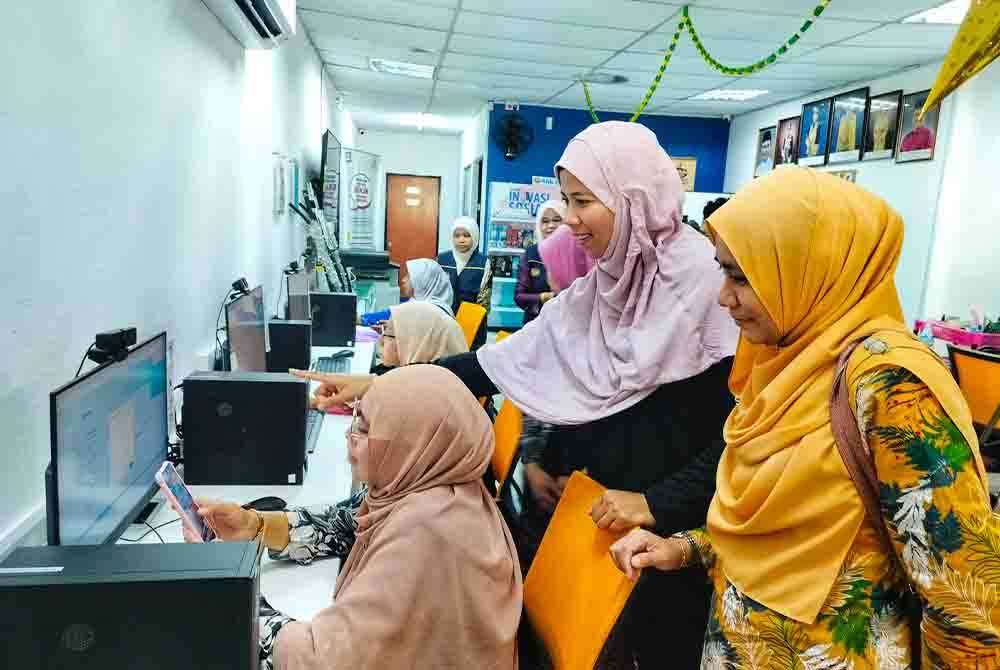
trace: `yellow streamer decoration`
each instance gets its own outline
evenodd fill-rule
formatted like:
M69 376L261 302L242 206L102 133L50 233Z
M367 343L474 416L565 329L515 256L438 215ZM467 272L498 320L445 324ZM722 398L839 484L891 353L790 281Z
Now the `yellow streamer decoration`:
M932 109L952 92L983 69L1000 55L1000 0L974 0L950 48L930 94L920 112L921 119L927 110Z

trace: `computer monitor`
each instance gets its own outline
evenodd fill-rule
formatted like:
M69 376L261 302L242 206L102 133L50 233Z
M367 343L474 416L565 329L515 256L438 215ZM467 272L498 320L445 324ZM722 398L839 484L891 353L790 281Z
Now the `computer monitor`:
M309 296L311 283L311 272L303 270L287 275L288 310L286 317L290 320L311 320L310 300Z
M167 456L168 438L166 353L166 333L162 333L132 349L124 361L106 363L50 393L51 464L47 477L48 542L52 545L95 545L116 541L123 531L142 511L157 490L154 475Z
M226 324L231 371L267 372L267 332L262 287L258 286L248 293L234 300L226 306Z

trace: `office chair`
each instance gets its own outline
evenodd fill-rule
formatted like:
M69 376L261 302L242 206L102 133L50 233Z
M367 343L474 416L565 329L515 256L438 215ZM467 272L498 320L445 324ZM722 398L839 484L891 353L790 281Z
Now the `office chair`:
M456 319L463 331L467 344L471 349L474 343L480 327L488 311L478 304L462 302L456 315Z
M610 546L625 534L600 530L589 516L595 498L603 494L605 488L580 472L576 472L571 477L557 506L524 583L524 607L534 631L544 644L555 670L592 670L635 585L613 563L609 554Z
M948 350L953 374L970 408L974 424L980 432L979 439L980 447L1000 446L1000 439L990 442L995 427L1000 419L1000 355L949 345Z
M501 406L494 423L495 446L491 461L491 465L494 478L497 483L496 489L497 493L496 498L499 502L508 487L515 489L519 500L522 495L518 486L511 476L519 453L519 445L522 432L523 414L510 400L504 400Z

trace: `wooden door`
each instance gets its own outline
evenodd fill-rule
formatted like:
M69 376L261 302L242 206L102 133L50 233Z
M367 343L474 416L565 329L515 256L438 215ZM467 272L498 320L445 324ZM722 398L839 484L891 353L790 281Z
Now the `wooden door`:
M389 253L391 262L398 264L417 258L436 258L438 247L440 177L428 177L388 174L386 193L386 248Z

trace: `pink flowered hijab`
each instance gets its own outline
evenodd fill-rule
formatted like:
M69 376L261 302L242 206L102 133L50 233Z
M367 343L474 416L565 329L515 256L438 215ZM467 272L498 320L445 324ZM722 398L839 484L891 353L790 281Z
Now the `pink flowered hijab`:
M684 194L677 170L653 133L638 123L608 122L590 126L569 143L555 170L568 169L616 214L611 243L595 269L547 304L537 319L501 343L479 349L477 360L502 393L532 417L555 424L579 424L616 414L653 393L661 385L695 376L735 352L739 329L716 301L724 278L708 240L680 221Z
M596 262L588 257L585 251L577 241L571 230L568 226L563 225L558 228L547 238L539 244L539 253L546 270L549 281L554 290L564 291L578 278L586 275Z

